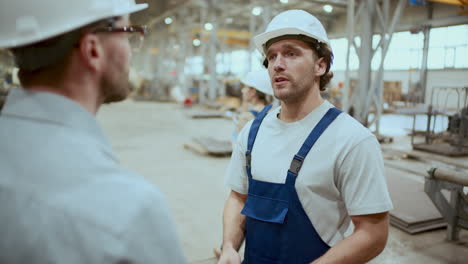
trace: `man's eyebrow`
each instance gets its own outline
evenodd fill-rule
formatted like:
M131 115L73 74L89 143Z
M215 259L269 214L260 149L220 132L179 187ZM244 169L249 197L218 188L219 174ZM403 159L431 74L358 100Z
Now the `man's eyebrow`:
M289 44L284 44L283 43L282 48L291 49L298 50L301 48L297 45Z
M283 44L279 47L276 48L278 49L285 49L300 50L300 47L297 45L286 43L284 44ZM268 49L266 55L267 55L273 51L270 49Z

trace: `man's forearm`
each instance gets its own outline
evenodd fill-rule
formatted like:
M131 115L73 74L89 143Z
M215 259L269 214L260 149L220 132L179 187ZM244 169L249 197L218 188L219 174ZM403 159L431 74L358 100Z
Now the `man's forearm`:
M313 262L313 264L339 264L343 263L350 264L359 264L368 262L382 252L386 244L388 233L388 217L385 212L384 214L378 214L371 216L371 220L367 219L365 223L356 225L355 231L348 237L341 241L331 248L320 258Z
M363 232L358 232L353 234L347 238L341 241L330 249L327 253L317 260L312 263L315 264L338 264L345 263L349 264L356 263L366 263L380 253L381 249L376 247L375 241L369 239L371 238Z
M227 247L231 247L237 251L238 251L244 239L245 223L245 216L240 213L244 206L247 195L240 194L232 191L226 201L223 216L223 248Z

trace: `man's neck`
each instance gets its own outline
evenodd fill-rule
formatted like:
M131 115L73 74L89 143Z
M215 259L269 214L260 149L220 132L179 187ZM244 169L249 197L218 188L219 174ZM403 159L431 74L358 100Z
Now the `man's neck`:
M33 83L24 86L23 88L27 90L41 92L46 92L51 93L65 97L79 104L89 112L95 116L100 105L96 92L90 87L85 85L81 86L75 84L65 85L56 86L37 83Z
M24 74L22 80L22 87L28 90L42 92L48 92L65 97L79 104L89 112L95 116L101 104L100 91L96 77L89 72L83 71L83 67L79 64L75 62L76 58L72 56L64 69L53 68L47 69L35 74Z
M318 92L306 97L302 100L294 102L281 102L281 111L278 116L279 119L285 122L289 123L298 121L304 118L310 113L321 105L324 101L319 92Z

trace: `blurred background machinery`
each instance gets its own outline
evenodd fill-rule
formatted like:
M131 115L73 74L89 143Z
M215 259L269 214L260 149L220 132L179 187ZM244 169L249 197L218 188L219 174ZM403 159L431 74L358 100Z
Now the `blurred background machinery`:
M468 155L468 87L435 87L432 91L430 104L428 106L426 114L427 116L427 126L424 135L424 142L420 143L415 143L413 137L413 148L416 149L440 154L448 156L463 156ZM441 122L448 128L442 132L436 132L437 122ZM450 107L448 104L449 99L456 102L456 107ZM415 134L414 125L413 127L413 135Z
M425 186L425 191L432 201L440 213L447 222L447 240L451 241L455 241L459 240L460 228L468 229L468 195L464 193L463 189L468 185L468 173L445 168L433 168L428 172L430 177L426 179ZM449 191L448 195L444 195L443 191Z

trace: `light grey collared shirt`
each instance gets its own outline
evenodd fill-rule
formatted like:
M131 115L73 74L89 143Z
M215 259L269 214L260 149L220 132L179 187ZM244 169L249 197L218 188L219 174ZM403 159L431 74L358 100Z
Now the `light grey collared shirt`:
M0 117L0 263L65 263L69 264L82 263L186 263L163 196L157 189L141 177L121 167L118 163L109 144L103 135L94 117L78 104L64 97L44 92L33 92L18 88L11 91Z

